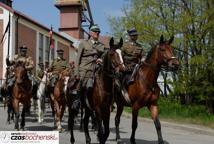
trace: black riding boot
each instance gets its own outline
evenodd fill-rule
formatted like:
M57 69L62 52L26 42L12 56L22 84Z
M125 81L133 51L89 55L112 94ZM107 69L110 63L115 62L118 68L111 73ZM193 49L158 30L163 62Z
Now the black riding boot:
M81 95L81 93L78 89L77 92L76 97L72 105L72 109L77 110L75 111L79 111L81 103L81 99L80 101Z
M8 79L7 90L7 97L9 100L12 96L12 88L15 82L15 77L10 77L12 78Z

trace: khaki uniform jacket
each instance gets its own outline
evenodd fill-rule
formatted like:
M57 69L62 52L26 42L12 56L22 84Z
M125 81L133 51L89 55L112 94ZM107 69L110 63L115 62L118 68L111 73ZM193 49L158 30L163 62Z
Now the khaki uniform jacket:
M138 43L134 43L129 41L129 42L124 43L123 47L122 48L122 53L124 61L124 62L127 67L132 69L137 63L139 63L142 57L143 55L144 57L144 52L142 46Z
M76 58L75 69L75 75L80 76L81 79L88 78L92 77L92 74L94 65L93 65L95 60L95 56L96 54L97 58L102 58L102 56L105 51L105 49L104 44L103 44L99 42L93 44L92 40L88 39L90 40L81 40L79 45L77 59Z
M13 60L7 62L7 66L15 65L16 63L21 62L25 63L25 67L28 71L32 71L32 70L34 67L34 63L32 59L32 57L28 56L24 57L20 55L15 55L13 59Z
M68 63L65 59L62 59L58 57L55 59L54 59L50 67L50 71L54 73L52 74L57 74L61 72L67 68L69 68L69 64Z
M42 78L44 74L44 71L40 68L38 68L36 72L36 79L40 81Z

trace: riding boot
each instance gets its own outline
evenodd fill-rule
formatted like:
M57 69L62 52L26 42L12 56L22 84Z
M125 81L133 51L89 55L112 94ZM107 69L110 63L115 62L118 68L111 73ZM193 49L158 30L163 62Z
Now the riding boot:
M139 65L140 64L136 64L134 68L131 76L127 82L127 86L128 86L134 83L135 79L136 72L138 71Z
M78 90L77 91L76 97L72 105L72 109L76 110L78 113L81 103L81 99L80 101L81 96L81 92L82 91Z
M7 98L8 96L9 100L12 95L12 88L15 82L15 77L10 77L12 78L8 79L7 90Z

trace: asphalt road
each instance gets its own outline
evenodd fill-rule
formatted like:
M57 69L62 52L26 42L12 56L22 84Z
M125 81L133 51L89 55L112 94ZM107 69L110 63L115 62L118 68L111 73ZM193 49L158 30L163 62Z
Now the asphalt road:
M183 124L177 124L161 121L162 127L162 133L164 140L166 144L214 144L214 130L204 127L195 125ZM152 121L148 119L143 119L139 118L138 127L136 133L136 142L139 144L157 144L157 136L156 131L154 125ZM51 114L50 108L48 108L45 117L45 122L41 125L36 122L34 115L26 117L26 130L33 131L53 131L53 118ZM129 114L123 114L121 121L120 129L122 142L125 144L129 144L129 138L131 134L131 118ZM10 124L6 124L7 112L1 105L0 107L0 131L9 131L13 130L14 126L13 122ZM79 118L77 118L76 121L74 134L76 139L76 144L85 144L85 136L83 132L79 130ZM114 119L115 113L113 112L111 116L110 131L110 135L108 139L107 144L116 144L115 138ZM67 130L60 134L60 144L69 144L70 135ZM96 132L90 129L90 134L92 138L92 143L97 144ZM68 116L66 113L63 119L63 128L67 129L67 122Z

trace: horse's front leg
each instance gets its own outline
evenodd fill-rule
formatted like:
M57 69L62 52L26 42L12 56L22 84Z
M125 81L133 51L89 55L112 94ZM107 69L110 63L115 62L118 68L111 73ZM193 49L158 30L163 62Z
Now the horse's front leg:
M135 134L138 124L137 118L138 116L139 107L134 105L133 104L132 111L132 131L130 139L131 144L136 144L135 139Z
M41 104L41 100L39 96L37 100L38 110L38 123L42 123L42 115Z
M75 142L74 134L73 131L74 123L74 119L77 114L77 112L76 111L71 109L71 106L69 106L69 113L68 124L68 128L70 131L70 137L71 135L70 140L71 144L74 144Z
M107 108L107 110L103 116L102 114L102 118L104 127L104 136L103 141L104 139L103 144L105 144L105 143L107 140L109 136L110 131L109 128L110 114L110 109Z
M117 103L117 110L115 118L115 122L116 134L116 140L119 144L121 141L119 128L120 122L120 118L123 111L124 106Z
M105 140L104 133L104 129L102 123L103 119L102 118L102 113L100 112L100 108L99 110L96 110L96 116L95 114L96 118L98 127L98 134L97 134L100 144L104 144L105 143L104 140L105 142L104 138ZM104 114L108 115L108 113L106 113Z
M19 130L19 122L18 124L19 120L19 115L20 117L19 110L19 101L17 99L13 99L13 106L15 113L15 128L14 126L15 130Z
M60 113L60 108L61 110L59 103L55 100L54 99L54 104L55 114L55 118L56 126L58 131L61 131L62 127L61 126L61 122L60 118L61 114Z
M65 131L64 130L61 125L62 121L62 120L66 106L65 107L66 102L65 101L62 105L61 103L59 114L60 114L60 118L59 119L60 123L59 123L61 128L60 131L61 132Z
M13 119L12 115L13 117L14 115L13 116L14 111L13 113L12 99L10 98L7 102L7 111L8 115L7 119L7 123L10 124L11 119Z
M85 107L85 113L83 121L84 123L84 129L86 140L86 144L90 144L91 143L91 139L89 134L88 127L89 119L91 111L90 110L88 107Z
M156 105L152 105L149 107L150 113L151 111L151 116L154 122L158 137L158 144L164 144L164 143L161 130L161 126L158 116L158 106Z
M27 108L23 107L21 117L22 118L21 121L21 130L24 130L25 124L25 113L26 109Z

